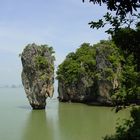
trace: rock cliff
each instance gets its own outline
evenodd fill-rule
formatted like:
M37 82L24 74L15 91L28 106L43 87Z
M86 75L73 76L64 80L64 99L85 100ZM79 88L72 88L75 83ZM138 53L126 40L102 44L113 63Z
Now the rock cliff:
M51 97L53 96L54 86L53 88L54 76L54 59L53 52L54 54L52 47L48 47L47 45L41 45L39 46L35 44L30 44L26 46L21 55L21 59L23 68L22 74L21 76L23 85L29 102L33 109L44 109L46 105L46 99L47 97Z
M97 81L96 79L97 85L97 95L98 93L97 101L103 104L112 104L112 102L111 95L115 93L114 91L118 89L120 86L121 67L121 59L119 51L113 43L105 43L105 41L102 45L102 42L96 49L96 73L98 76Z
M111 97L114 91L120 86L119 79L119 78L121 74L121 67L120 63L121 59L120 56L119 51L115 45L112 42L108 41L101 41L101 42L97 44L92 46L86 43L82 44L80 48L74 53L70 53L59 67L57 72L58 86L59 100L62 101L83 102L91 102L99 104L107 105L111 105L112 103Z

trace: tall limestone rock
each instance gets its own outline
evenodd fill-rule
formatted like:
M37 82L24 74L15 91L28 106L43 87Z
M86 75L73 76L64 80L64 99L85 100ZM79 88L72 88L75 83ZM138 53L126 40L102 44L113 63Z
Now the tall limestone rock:
M22 74L21 76L23 85L29 102L33 109L44 109L46 105L46 98L48 97L52 97L53 95L54 89L53 85L54 81L54 59L53 52L54 54L52 47L48 47L47 45L41 45L39 46L33 43L26 46L21 55L21 59L23 68Z

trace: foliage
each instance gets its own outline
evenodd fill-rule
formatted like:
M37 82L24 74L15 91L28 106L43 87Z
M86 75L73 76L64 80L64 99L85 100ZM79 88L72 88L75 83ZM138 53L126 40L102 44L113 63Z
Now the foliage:
M134 58L135 60L134 64L137 64L137 70L140 71L140 54L139 56L140 48L140 38L139 40L140 35L140 31L139 27L140 29L139 22L136 26L136 29L128 28L123 28L117 31L112 37L115 43L118 47L122 49L122 50L125 55L125 56L129 56L128 55L133 53L134 54Z
M140 14L134 14L126 16L125 18L120 16L119 15L115 16L108 12L103 16L103 18L98 20L97 22L93 21L92 21L89 23L90 27L94 29L94 28L98 28L97 29L105 27L107 25L111 26L106 32L109 34L114 35L117 31L123 27L130 28L132 26L136 26L133 24L138 23L139 23L140 15Z
M136 67L137 67L134 61L136 60L134 60L134 56L135 55L131 54L130 55L126 57L125 61L123 62L122 71L120 79L121 84L120 88L112 92L116 92L115 93L112 97L113 100L116 106L118 107L123 104L124 105L129 105L131 103L137 103L138 100L140 100L140 94L139 96L140 92L140 86L138 81L139 77L139 72L137 72Z
M125 120L123 124L122 125L118 125L116 128L116 134L111 136L107 136L103 139L106 140L139 140L140 138L140 116L139 118L140 114L140 108L133 108L131 111L131 119L129 120Z
M53 47L49 47L49 46L45 44L40 46L40 50L43 54L44 50L45 52L47 48L48 50L50 53L50 54L54 54L55 52L53 49Z
M73 52L68 54L64 62L60 65L59 66L57 73L57 79L64 82L69 84L76 83L77 83L79 79L82 75L86 75L93 77L94 73L93 69L95 69L95 48L93 48L90 44L86 43L85 43L80 46L80 47L75 53Z
M53 47L49 47L49 50L51 54L55 53L55 50L54 52Z
M37 68L39 69L43 69L47 67L48 67L48 62L46 58L42 56L36 56L35 59L35 63Z
M121 108L120 107L119 103L125 106L130 104L131 103L139 103L140 99L140 54L139 56L140 48L140 41L138 35L140 35L140 32L139 27L138 25L136 29L127 28L123 28L117 31L115 35L114 34L113 39L115 43L121 50L125 58L125 61L122 62L122 68L121 83L121 87L116 92L115 97L115 99L113 95L113 99L115 102L115 106L116 104L117 108Z
M104 67L100 70L96 71L96 76L98 80L107 80L111 82L113 82L116 76L118 80L119 78L119 71L118 73L119 68L121 65L121 61L123 61L123 55L121 55L119 47L118 49L115 44L113 43L115 42L109 41L99 41L101 42L95 45L98 50L98 52L100 54L96 54L100 56L104 59L101 61L105 61L106 62L102 62L100 63L105 63L106 67Z
M89 0L89 1L94 3L92 4L97 4L101 5L102 4L106 4L108 10L112 11L116 11L116 15L121 15L119 16L125 17L127 13L131 13L131 15L134 11L138 11L137 10L140 6L140 0ZM85 0L83 0L84 3Z
M49 46L45 44L46 45L39 45L41 46L37 47L38 55L34 57L35 67L40 70L45 71L47 72L45 73L53 73L54 71L54 66L53 62L55 59L54 55L53 57L54 52L52 47L49 47ZM40 75L41 79L45 79L45 76L44 75ZM48 58L45 57L49 56L48 57Z
M125 56L126 58L129 54L133 53L134 55L134 59L136 60L137 66L138 71L140 71L140 54L139 56L140 48L140 38L139 40L140 34L140 23L139 18L140 20L140 14L134 14L129 17L122 18L119 16L113 16L109 13L103 16L103 19L101 19L97 22L93 22L93 21L89 23L91 28L96 28L98 29L103 27L108 24L111 26L106 32L110 34L111 34L112 38L113 42L114 41L118 48L120 48ZM130 27L132 26L133 28Z

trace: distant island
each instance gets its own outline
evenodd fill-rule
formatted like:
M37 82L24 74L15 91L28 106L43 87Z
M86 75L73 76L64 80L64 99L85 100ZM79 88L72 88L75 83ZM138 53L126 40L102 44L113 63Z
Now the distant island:
M22 88L24 87L20 84L12 84L8 85L0 85L0 88Z

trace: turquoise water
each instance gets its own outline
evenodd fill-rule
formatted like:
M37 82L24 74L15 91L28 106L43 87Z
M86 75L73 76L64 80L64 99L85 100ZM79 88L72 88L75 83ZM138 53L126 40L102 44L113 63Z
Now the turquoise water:
M120 112L116 114L111 108L105 107L99 107L84 105L86 104L58 103L57 99L47 100L47 106L45 110L32 110L29 105L26 97L24 93L23 89L7 89L1 88L0 91L0 140L101 140L104 135L109 134L113 134L115 130L116 123L118 118L122 118L120 120L124 118L128 118L129 114L127 110Z

